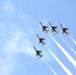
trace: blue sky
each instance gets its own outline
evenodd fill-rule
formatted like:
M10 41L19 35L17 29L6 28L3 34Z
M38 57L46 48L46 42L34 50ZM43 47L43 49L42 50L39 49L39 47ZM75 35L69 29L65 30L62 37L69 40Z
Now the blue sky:
M74 0L53 0L37 0L39 1L33 0L0 0L0 75L46 75L46 74L50 75L54 75L54 74L42 59L39 59L39 58L35 56L35 52L32 46L34 45L36 48L42 50L43 52L42 51L43 56L52 69L59 75L67 75L67 74L60 65L50 53L45 46L43 46L38 43L38 39L35 33L38 33L41 37L45 37L46 38L45 40L47 44L47 45L50 49L55 55L65 66L73 75L76 75L76 70L74 66L73 65L63 53L54 41L49 35L42 32L42 29L39 23L40 20L43 24L44 24L49 26L49 27L50 33L58 42L68 53L75 61L76 63L76 56L65 43L59 36L57 33L56 35L51 32L51 27L50 27L48 23L48 21L52 23L54 25L58 26L59 33L63 38L73 49L76 53L76 46L69 36L62 35L62 30L59 25L60 22L64 27L65 27L69 28L70 34L71 37L76 41L75 33L76 31L76 10L76 1Z

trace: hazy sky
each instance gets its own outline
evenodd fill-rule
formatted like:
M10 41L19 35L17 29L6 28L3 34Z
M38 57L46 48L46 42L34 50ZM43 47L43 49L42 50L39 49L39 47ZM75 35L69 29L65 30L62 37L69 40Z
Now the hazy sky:
M72 41L75 40L76 42L76 28L75 30L76 26L76 1L74 0L53 0L37 0L39 1L33 0L0 0L0 75L54 75L54 74L46 64L41 57L41 59L40 60L37 56L36 58L35 50L33 49L33 45L38 49L43 51L42 53L44 58L53 70L59 75L67 75L67 74L57 61L50 53L46 47L39 44L38 37L37 39L36 32L40 36L45 38L46 44L49 48L55 55L73 75L76 75L76 68L73 66L76 65L76 56L72 51L76 52L76 44ZM75 61L74 65L72 62L74 61L71 59L69 60L67 57L61 50L54 41L49 35L42 32L42 28L39 23L40 20L44 25L48 25L49 26L50 33L67 52L74 60ZM69 36L66 36L62 34L62 30L60 26L59 27L59 23L60 23L65 27L69 28L70 34ZM52 23L54 25L58 26L59 33L55 35L55 34L51 32L51 28L49 24L48 23L48 21ZM64 40L68 43L68 45L61 39L59 35L61 35Z

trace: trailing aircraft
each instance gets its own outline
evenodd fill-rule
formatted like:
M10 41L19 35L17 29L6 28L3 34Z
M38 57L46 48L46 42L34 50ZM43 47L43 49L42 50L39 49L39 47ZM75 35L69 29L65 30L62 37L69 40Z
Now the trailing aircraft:
M40 59L43 55L41 53L42 51L41 50L37 50L36 47L33 46L33 48L34 48L36 52L36 56L39 56Z
M58 26L51 26L53 25L49 22L48 22L50 25L52 29L52 32L58 33L60 31L57 30Z
M39 40L39 44L42 43L42 46L46 44L46 42L44 42L45 38L40 38L38 34L36 33L37 36Z
M66 35L70 35L68 34L71 33L66 31L70 28L66 28L62 26L63 25L59 23L61 27L63 32L62 33L62 34L66 33Z

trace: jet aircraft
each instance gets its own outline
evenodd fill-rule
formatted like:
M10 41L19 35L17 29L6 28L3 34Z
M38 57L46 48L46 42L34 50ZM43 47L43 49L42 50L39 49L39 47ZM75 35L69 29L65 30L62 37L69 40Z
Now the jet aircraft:
M63 32L62 31L63 34L66 33L66 35L70 35L68 34L71 33L66 31L70 28L66 28L62 26L63 25L59 23L61 27Z
M42 32L46 31L44 32L48 33L49 32L48 28L47 30L48 26L43 25L42 22L39 21L39 22L42 27Z
M34 48L36 52L36 56L39 56L40 59L43 55L41 53L42 51L41 50L37 50L36 47L33 46L33 48Z
M52 32L58 33L60 31L57 30L58 26L51 26L53 25L49 22L48 22L52 28Z
M39 44L42 43L42 46L46 44L46 42L44 42L45 38L40 38L38 34L36 33L37 36L39 40Z

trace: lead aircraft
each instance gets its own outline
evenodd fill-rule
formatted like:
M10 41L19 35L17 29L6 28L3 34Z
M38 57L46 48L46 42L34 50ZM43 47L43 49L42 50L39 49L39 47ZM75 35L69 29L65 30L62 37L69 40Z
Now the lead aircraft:
M48 33L49 32L48 28L47 30L48 26L43 25L42 22L39 21L39 22L42 27L42 32L46 31L44 32Z

